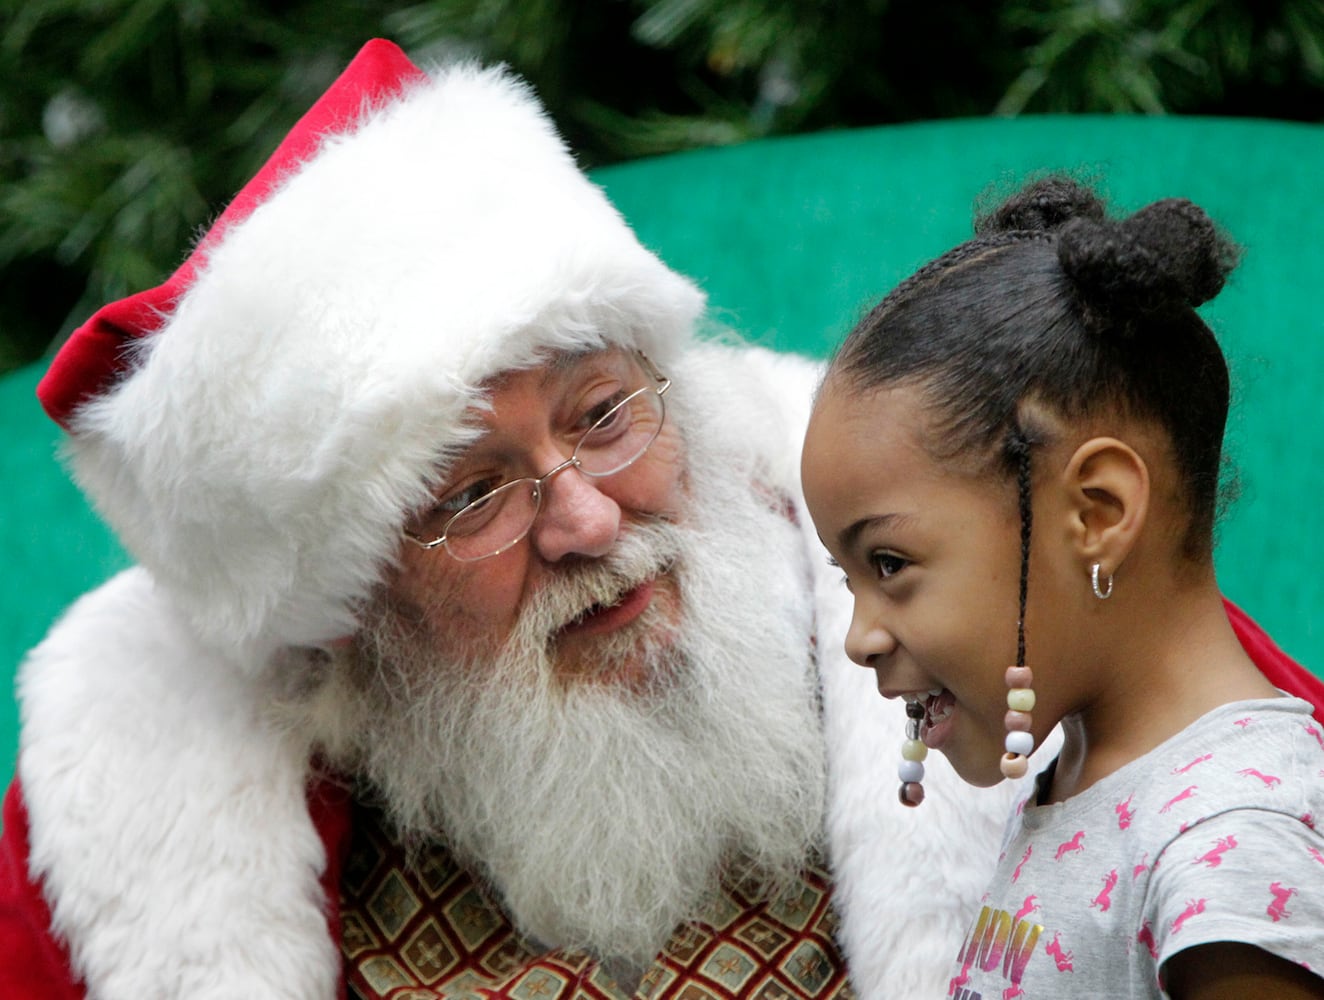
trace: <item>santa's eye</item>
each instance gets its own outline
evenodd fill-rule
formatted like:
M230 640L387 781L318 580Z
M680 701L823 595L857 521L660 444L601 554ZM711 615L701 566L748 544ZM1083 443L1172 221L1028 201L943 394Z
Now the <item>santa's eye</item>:
M620 406L628 394L623 391L617 391L586 409L577 422L577 428L586 431L592 428L596 436L604 436L612 433L612 428L629 424L627 409Z
M498 478L485 478L471 483L450 493L434 505L429 513L433 517L449 518L481 500L503 484Z

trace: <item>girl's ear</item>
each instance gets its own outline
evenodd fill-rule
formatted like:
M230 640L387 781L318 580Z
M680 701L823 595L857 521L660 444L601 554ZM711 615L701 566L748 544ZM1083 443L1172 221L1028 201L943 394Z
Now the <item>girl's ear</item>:
M1071 513L1070 533L1086 564L1099 563L1103 574L1112 575L1131 552L1148 517L1151 494L1150 474L1146 463L1133 448L1116 438L1096 436L1081 444L1069 459L1063 474L1063 481L1068 490Z

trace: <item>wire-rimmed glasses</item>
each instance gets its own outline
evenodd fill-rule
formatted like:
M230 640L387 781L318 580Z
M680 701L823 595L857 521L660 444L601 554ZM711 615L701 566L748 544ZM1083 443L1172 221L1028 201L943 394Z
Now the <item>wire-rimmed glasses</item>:
M450 556L460 562L473 562L502 553L522 540L532 528L540 509L545 486L553 478L570 467L591 478L605 478L623 471L643 456L660 434L665 418L664 395L671 384L642 352L635 352L654 384L644 386L628 394L593 423L579 439L569 458L538 478L527 477L505 482L452 513L444 504L423 515L403 531L404 537L427 551L443 546Z

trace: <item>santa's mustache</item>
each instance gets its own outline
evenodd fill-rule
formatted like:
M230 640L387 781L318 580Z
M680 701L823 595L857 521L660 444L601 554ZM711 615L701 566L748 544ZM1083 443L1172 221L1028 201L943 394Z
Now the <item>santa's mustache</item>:
M581 622L597 611L617 604L628 594L648 581L673 572L681 557L683 528L661 517L632 521L622 532L611 552L599 558L567 562L537 590L530 595L520 617L519 630L525 634L543 636L549 644L563 630Z

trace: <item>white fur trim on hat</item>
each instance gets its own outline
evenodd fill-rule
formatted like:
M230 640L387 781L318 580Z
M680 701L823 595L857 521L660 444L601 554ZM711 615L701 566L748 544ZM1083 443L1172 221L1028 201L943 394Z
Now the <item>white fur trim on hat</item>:
M400 522L466 439L462 419L491 375L535 362L540 352L584 349L611 343L642 347L662 364L684 344L704 303L698 290L643 248L602 193L580 172L529 90L503 71L461 66L441 71L392 103L368 112L351 132L331 138L246 219L227 231L160 330L144 340L131 375L77 412L70 446L76 475L114 529L207 643L238 662L257 663L278 645L323 643L354 630L353 603L367 594L397 550Z

